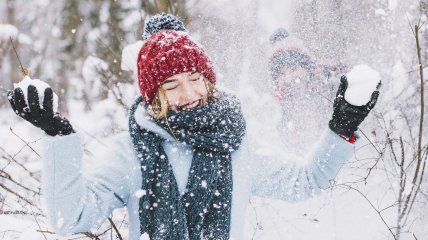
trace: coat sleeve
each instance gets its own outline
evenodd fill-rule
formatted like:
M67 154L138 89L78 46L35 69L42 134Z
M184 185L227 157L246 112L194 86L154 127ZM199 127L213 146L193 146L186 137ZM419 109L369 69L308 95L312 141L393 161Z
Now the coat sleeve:
M70 135L53 137L48 139L43 152L43 170L42 185L48 214L52 227L58 234L63 235L80 232L95 230L108 218L113 209L122 207L126 205L128 200L130 191L129 176L130 160L129 147L127 151L125 144L114 139L106 140L108 146L99 146L98 152L102 154L96 154L89 158L89 154L85 154L85 164L92 161L96 164L89 164L88 170L82 168L83 149L79 135L75 133Z
M274 198L292 202L299 201L315 196L325 189L329 187L330 181L334 179L345 162L353 156L354 145L343 139L329 129L325 133L315 150L310 156L306 164L301 164L303 159L290 159L290 155L278 156L269 156L269 154L255 154L258 169L254 175L252 187L252 194L261 197Z

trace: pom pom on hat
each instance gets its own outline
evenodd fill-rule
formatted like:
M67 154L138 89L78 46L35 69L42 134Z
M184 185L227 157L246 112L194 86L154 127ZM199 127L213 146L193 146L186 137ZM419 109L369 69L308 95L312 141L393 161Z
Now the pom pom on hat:
M149 18L145 23L143 36L143 40L144 40L148 39L151 35L156 33L162 30L172 30L184 32L187 32L187 29L185 27L183 22L175 16L167 13L163 13L161 14L157 14Z
M289 34L286 30L285 28L279 28L275 30L270 37L269 40L272 45L281 40L284 39L289 36Z

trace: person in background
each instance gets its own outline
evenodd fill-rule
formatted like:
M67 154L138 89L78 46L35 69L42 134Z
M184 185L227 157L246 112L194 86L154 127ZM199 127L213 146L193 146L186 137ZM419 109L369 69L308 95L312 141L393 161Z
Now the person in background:
M245 118L241 110L240 101L232 94L216 90L216 74L212 63L202 46L193 40L187 32L171 27L182 23L173 16L164 14L155 16L148 21L145 28L147 34L138 56L138 87L141 93L132 105L128 114L129 130L106 140L94 165L84 171L82 167L85 157L80 136L66 118L52 109L52 88L45 88L43 98L39 98L36 88L30 85L27 89L16 88L8 94L14 112L47 133L48 137L43 155L43 187L48 213L53 229L59 234L64 235L97 229L116 208L127 207L129 221L128 239L176 240L221 239L244 239L243 230L247 205L251 196L280 199L286 201L298 201L315 196L328 187L344 163L352 157L357 128L377 102L379 91L373 92L371 100L363 108L350 105L342 98L347 88L346 78L342 78L334 105L334 112L324 134L319 138L320 144L313 152L307 165L296 165L288 155L281 153L261 154L252 139L248 138Z
M323 128L328 120L328 116L331 111L331 101L334 97L336 80L346 71L346 67L342 64L330 65L317 62L317 60L300 39L290 35L284 28L278 28L269 38L271 46L268 63L270 78L270 85L274 97L279 104L282 112L282 118L278 126L278 129L281 135L290 137L285 137L283 141L286 146L297 154L303 154L308 152L312 146L307 143L308 139L322 134Z

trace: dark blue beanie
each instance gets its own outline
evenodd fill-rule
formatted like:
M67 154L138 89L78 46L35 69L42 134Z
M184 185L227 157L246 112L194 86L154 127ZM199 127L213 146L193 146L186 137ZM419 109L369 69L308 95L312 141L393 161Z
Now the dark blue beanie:
M311 60L309 56L299 51L290 49L286 51L278 51L274 53L269 63L269 71L271 75L271 80L275 88L278 83L278 77L282 74L282 68L287 67L293 69L297 67L301 67L307 71L311 76L314 74L316 67L315 61Z

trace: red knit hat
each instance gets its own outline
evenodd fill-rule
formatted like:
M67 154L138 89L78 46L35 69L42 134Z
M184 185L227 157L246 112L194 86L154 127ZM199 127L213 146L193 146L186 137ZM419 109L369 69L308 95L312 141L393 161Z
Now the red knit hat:
M172 30L161 30L148 38L144 43L139 53L137 60L139 86L143 99L147 103L151 103L158 89L166 79L176 74L187 72L198 72L204 75L211 82L215 84L216 77L212 63L204 51L202 47L195 42L185 33L179 32Z

